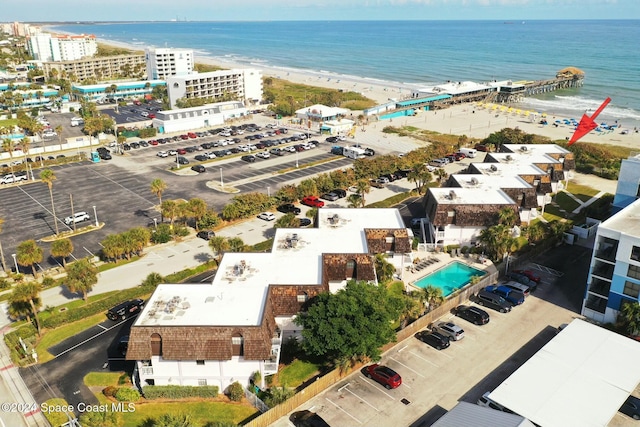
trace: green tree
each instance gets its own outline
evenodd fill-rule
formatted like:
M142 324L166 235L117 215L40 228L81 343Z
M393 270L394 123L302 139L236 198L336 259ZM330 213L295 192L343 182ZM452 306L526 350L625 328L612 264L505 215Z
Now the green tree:
M218 260L221 260L225 252L229 251L230 247L228 240L226 237L219 236L215 236L209 240L209 245L214 252L218 255Z
M116 262L124 255L125 251L123 242L120 234L110 234L105 237L101 242L101 251L104 257L108 260L112 260Z
M362 198L359 194L353 193L354 194L350 194L347 198L349 208L358 208L362 206Z
M167 188L167 186L166 182L161 179L154 179L151 183L150 189L152 193L158 197L159 201L159 205L162 205L162 195Z
M172 229L174 224L175 219L179 216L180 212L179 206L177 202L173 200L166 200L161 203L161 211L163 217L169 218L171 227Z
M276 220L274 224L274 228L296 228L300 226L300 219L296 217L294 213L287 213L281 217Z
M375 268L378 282L382 284L386 284L392 280L394 275L396 271L395 266L386 260L384 254L377 254L375 258Z
M126 231L130 236L132 242L131 246L135 254L140 255L144 248L150 243L151 237L151 232L148 228L144 227L136 227Z
M35 267L36 264L42 262L43 257L43 253L42 249L38 246L35 240L31 239L23 242L19 244L16 250L16 259L17 263L21 266L26 267L30 266L32 268L33 276L37 278L37 275Z
M619 314L619 320L622 324L625 329L625 332L629 335L634 335L632 336L640 335L640 303L636 301L629 301L622 304L621 310Z
M199 223L202 217L206 214L207 210L207 206L206 202L202 199L198 198L191 198L188 203L188 209L190 216L194 218L195 226L197 232L198 230Z
M52 213L54 218L55 234L57 235L59 234L58 223L55 211L55 207L54 203L52 190L53 186L53 182L57 179L53 171L49 169L45 169L41 171L40 176L41 181L47 185L49 190L52 209Z
M15 286L9 298L10 305L14 305L23 306L27 303L30 308L35 321L38 335L41 335L41 327L38 315L38 311L41 305L40 293L42 289L42 285L36 281L32 281L28 282L22 283Z
M244 242L241 238L237 237L231 237L233 238L228 238L229 247L229 251L232 252L244 252L246 247L245 243Z
M365 198L365 194L367 194L370 192L371 188L370 182L366 179L359 179L356 183L357 194L359 194L361 198L361 207L364 207L366 203Z
M498 223L510 227L512 227L517 224L518 220L518 216L516 212L513 208L509 207L503 207L498 213Z
M445 300L442 289L438 287L432 285L428 285L422 289L422 299L428 312L436 308L442 304Z
M89 411L82 413L79 420L81 425L84 427L118 427L122 425L122 416L120 413L113 411L99 411L92 412Z
M401 306L401 300L387 291L386 287L363 282L349 281L345 287L334 294L322 293L315 297L307 311L300 314L294 321L302 327L303 347L308 353L334 362L370 359L377 361L380 357L380 347L395 340L395 333L391 323L399 318Z
M70 291L74 293L78 292L81 293L85 302L87 301L87 293L90 292L97 283L98 279L98 270L94 264L87 258L83 258L71 264L66 268L67 276L66 284Z
M56 240L52 242L50 251L51 255L55 258L61 258L63 265L66 269L66 258L73 252L74 248L72 243L70 239L66 238L62 239Z

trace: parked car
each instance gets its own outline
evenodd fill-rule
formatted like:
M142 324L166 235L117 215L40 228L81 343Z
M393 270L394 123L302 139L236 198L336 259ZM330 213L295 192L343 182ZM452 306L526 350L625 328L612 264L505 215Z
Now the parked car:
M640 420L640 399L634 396L629 396L622 406L620 407L619 412L620 412L636 420Z
M488 286L484 289L500 296L513 305L520 305L524 303L525 298L524 294L520 291L504 286L500 285L491 285L493 286Z
M481 309L474 306L460 305L451 310L453 314L476 325L483 325L489 323L490 319L489 314L485 311Z
M415 337L421 341L439 350L445 349L450 346L450 340L448 337L441 334L437 332L421 331L417 333L416 332Z
M202 165L193 165L190 169L199 173L202 173L206 171L206 168Z
M65 224L68 225L85 221L87 221L91 218L87 212L82 211L80 212L75 213L71 216L69 216L64 219Z
M324 206L324 202L318 199L318 197L314 196L306 196L301 200L301 204L312 207L315 207L320 208Z
M343 189L335 189L330 192L333 193L337 195L339 197L337 198L342 198L346 197L347 192Z
M271 221L275 220L275 216L273 213L269 212L263 212L256 216L260 219L267 221Z
M528 286L532 289L530 290L534 292L537 287L537 283L534 281L530 279L526 275L518 273L511 271L513 272L507 272L505 275L506 278L523 284Z
M129 317L136 315L141 311L144 306L144 301L141 299L135 299L124 302L113 307L107 311L107 317L111 320L115 321L119 320L123 320Z
M369 148L365 148L363 154L366 156L373 156L375 155L375 151L373 149Z
M476 144L474 147L475 150L477 151L484 152L488 152L489 150L489 149L486 145L480 144Z
M317 414L308 410L301 411L297 411L290 415L289 420L293 423L295 427L331 427L328 423Z
M242 160L249 163L253 163L256 161L256 157L253 155L245 155L241 157L241 161Z
M189 164L189 160L187 158L180 156L178 156L177 159L177 163L181 165L185 165Z
M338 195L334 193L330 192L329 193L325 193L320 196L322 199L330 201L334 201L339 199Z
M476 296L476 300L479 305L489 307L502 313L506 313L512 310L512 305L508 302L502 297L498 295L484 289L480 290Z
M525 276L529 279L537 283L541 282L541 277L535 274L533 271L529 270L513 270L513 273L521 274Z
M205 161L209 160L209 155L199 154L194 157L194 159L197 161Z
M290 203L288 204L284 204L277 207L278 211L286 214L287 213L292 213L296 215L300 214L301 209Z
M400 375L390 368L383 365L373 364L365 368L365 375L369 378L374 380L384 386L388 389L394 389L398 387L402 384L402 380Z
M529 296L531 291L531 288L527 285L525 285L516 281L511 280L506 282L500 283L501 286L504 286L510 288L510 289L522 292L525 297Z
M197 233L197 237L208 241L209 240L214 237L215 237L215 232L208 230L202 230Z
M457 325L451 322L441 322L432 327L434 332L438 332L442 335L449 337L452 341L458 341L464 338L464 330Z
M270 155L268 151L264 151L262 152L258 152L255 156L263 159L267 159L270 158Z
M299 227L307 227L311 225L312 223L311 219L307 218L300 218L299 221Z

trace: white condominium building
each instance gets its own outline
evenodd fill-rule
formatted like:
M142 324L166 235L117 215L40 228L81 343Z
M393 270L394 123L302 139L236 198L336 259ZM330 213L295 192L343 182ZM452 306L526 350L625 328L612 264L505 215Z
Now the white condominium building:
M167 84L168 94L171 106L175 108L177 99L186 98L210 98L214 100L229 94L235 95L236 99L248 105L258 104L262 98L262 75L261 70L253 69L231 69L202 73L198 73L182 76L174 76L167 78Z
M27 49L34 59L45 62L56 61L69 61L94 56L97 52L97 44L95 35L58 35L46 33L31 35L27 39Z
M147 75L149 79L154 79L165 80L171 76L178 76L191 74L193 72L194 60L193 50L185 49L163 48L149 48L145 50L145 57L147 69Z

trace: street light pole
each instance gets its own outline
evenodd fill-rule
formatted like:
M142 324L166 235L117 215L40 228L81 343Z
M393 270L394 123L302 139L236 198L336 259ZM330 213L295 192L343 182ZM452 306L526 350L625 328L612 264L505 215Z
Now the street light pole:
M12 254L12 256L13 258L16 271L16 274L20 272L19 271L16 255L17 254Z
M155 218L153 218L154 223L154 227L157 232L157 219Z
M224 185L223 178L222 167L220 167L220 184L222 188Z
M270 190L270 186L268 186L267 189L268 197L271 197Z
M297 168L299 167L298 158L298 152L296 149L296 160L295 167Z
M96 207L97 206L93 205L93 208L95 220L95 226L98 227L99 225L97 214Z

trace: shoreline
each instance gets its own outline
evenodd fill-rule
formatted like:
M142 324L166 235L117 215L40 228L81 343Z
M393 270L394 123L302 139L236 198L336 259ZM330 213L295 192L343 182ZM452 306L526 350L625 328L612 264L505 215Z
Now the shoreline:
M573 127L562 124L554 126L555 121L572 118L546 111L536 111L542 113L536 116L537 120L532 121L530 117L480 107L475 103L450 106L446 109L433 111L421 111L414 117L399 117L393 120L378 122L385 125L396 126L398 122L404 125L408 125L445 134L462 135L473 138L484 138L507 127L518 128L524 132L548 137L553 141L567 140L573 133ZM194 49L194 62L226 68L255 68L262 71L263 76L281 79L295 83L338 90L358 92L380 104L388 103L391 98L399 100L410 95L412 89L421 85L411 86L405 83L386 81L373 78L345 75L333 72L301 69L235 61L229 58L200 55ZM592 131L578 141L614 145L630 148L640 147L640 135L631 127L628 134L620 134L620 130L598 133ZM96 37L97 42L109 46L136 51L144 51L144 47L128 43L104 39ZM542 125L538 123L544 113L549 125ZM506 105L524 111L524 107L517 104ZM50 27L42 27L47 31L54 32ZM68 32L57 31L57 33L73 34ZM371 125L367 128L375 131ZM382 131L383 125L377 131Z

